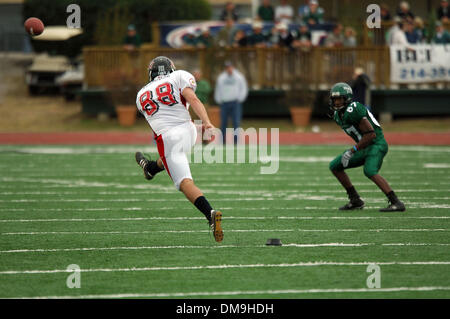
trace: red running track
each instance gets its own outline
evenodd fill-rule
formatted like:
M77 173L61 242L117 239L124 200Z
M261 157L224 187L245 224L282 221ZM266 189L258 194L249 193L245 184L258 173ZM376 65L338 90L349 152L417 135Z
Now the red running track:
M126 132L74 132L70 133L0 133L0 144L15 145L55 145L112 144L146 144L153 143L153 134L150 132L146 133ZM279 132L279 140L281 145L303 145L326 144L350 144L355 143L344 133L339 132L321 133L307 133ZM450 145L450 132L445 133L385 133L386 139L390 145ZM270 136L267 141L270 143Z

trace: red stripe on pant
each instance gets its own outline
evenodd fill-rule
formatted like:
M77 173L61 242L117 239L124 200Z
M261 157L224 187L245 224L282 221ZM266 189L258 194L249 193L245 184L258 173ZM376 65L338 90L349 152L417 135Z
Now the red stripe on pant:
M162 160L166 170L171 178L171 174L166 161L164 147L164 143L162 137L162 135L156 136L155 134L155 138L157 145L157 149L161 159Z

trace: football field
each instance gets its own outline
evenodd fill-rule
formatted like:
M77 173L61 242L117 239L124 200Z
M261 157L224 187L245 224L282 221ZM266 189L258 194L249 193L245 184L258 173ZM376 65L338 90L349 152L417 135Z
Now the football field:
M145 146L0 146L0 297L21 297L216 298L450 298L450 147L410 146L391 146L380 172L389 182L408 209L402 213L380 213L377 209L388 206L386 198L371 181L364 176L361 168L349 170L349 175L366 204L362 211L340 212L337 208L347 202L346 193L328 169L328 162L344 150L345 146L322 146L280 146L279 171L275 174L259 174L263 163L243 164L190 164L194 179L214 208L223 211L224 242L216 243L202 214L175 189L168 175L164 172L147 182L134 159L134 152L140 150L155 157L157 148ZM268 238L280 238L283 246L265 246ZM81 288L67 288L68 277L79 283ZM67 271L68 265L77 265L82 272Z

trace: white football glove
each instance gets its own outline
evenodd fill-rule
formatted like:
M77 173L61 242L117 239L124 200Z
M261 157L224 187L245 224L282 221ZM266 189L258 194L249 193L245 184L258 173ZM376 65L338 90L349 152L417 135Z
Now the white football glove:
M350 150L348 150L344 152L341 158L341 162L344 168L348 166L349 162L349 161L353 155L353 152Z

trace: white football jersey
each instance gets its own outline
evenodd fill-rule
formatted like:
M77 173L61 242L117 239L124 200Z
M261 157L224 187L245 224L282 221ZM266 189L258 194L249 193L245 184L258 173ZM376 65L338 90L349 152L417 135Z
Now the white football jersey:
M136 102L137 108L145 117L147 121L156 135L161 135L173 127L189 122L191 118L187 108L189 107L181 93L187 87L196 90L196 82L194 76L188 72L182 70L178 70L166 75L162 75L157 77L138 92Z

